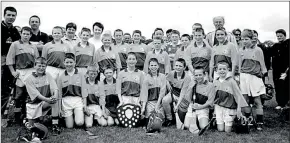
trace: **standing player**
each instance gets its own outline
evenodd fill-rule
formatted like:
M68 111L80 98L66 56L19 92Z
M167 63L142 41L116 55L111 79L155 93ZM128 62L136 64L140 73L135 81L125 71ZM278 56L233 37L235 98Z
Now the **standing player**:
M146 59L144 65L144 72L147 73L148 73L148 69L149 61L151 58L155 58L158 59L159 64L159 72L165 74L166 76L169 72L171 68L170 67L170 63L169 58L167 53L161 49L161 44L162 46L163 40L159 37L155 37L153 42L154 46L154 50L153 51L149 51L146 57Z
M90 29L86 28L82 28L80 38L81 38L81 42L76 45L73 49L73 51L76 57L76 66L81 74L86 75L88 65L95 65L96 58L95 53L95 49L94 45L88 42L89 38L91 34L91 33Z
M120 58L121 66L122 66L121 69L122 70L126 68L127 66L126 62L127 56L127 50L126 52L128 44L122 41L123 39L123 31L120 29L116 29L114 32L114 37L116 42L113 46L113 50L117 52Z
M92 27L93 31L93 37L90 38L89 41L91 43L95 46L95 50L99 50L97 49L101 48L102 44L103 44L101 39L101 35L103 32L104 28L103 24L99 22L95 22Z
M58 76L59 76L64 72L65 68L64 62L65 54L71 52L71 49L69 45L61 40L63 32L61 27L57 26L52 29L52 34L53 40L45 45L42 51L42 57L46 58L47 60L47 65L46 72L48 72L52 77L52 78L56 80Z
M73 47L77 45L80 41L76 36L77 25L74 23L71 22L67 24L66 27L65 32L66 30L66 34L62 39L63 42L68 44L70 47L72 51Z
M181 47L177 50L175 56L174 55L174 60L175 62L178 58L182 58L185 59L185 54L190 43L190 36L187 34L183 34L181 37Z
M21 113L19 112L25 113L25 101L27 94L27 92L25 86L25 81L29 75L31 75L34 70L34 68L33 70L35 59L40 56L39 55L38 51L35 45L32 45L29 41L30 38L32 33L31 32L31 28L27 27L23 27L21 33L21 39L12 43L8 52L6 59L6 65L8 65L10 71L14 78L17 79L16 84L15 106L18 109L16 114L15 115L15 119L20 119ZM16 70L14 67L15 64ZM1 83L4 84L6 83Z
M174 61L175 57L174 59L177 50L181 47L181 44L179 44L180 35L179 31L175 30L172 30L170 39L171 43L167 46L166 46L165 50L168 54L170 59L171 68L173 69L174 67L174 63L175 59Z
M240 82L240 88L242 93L248 104L249 104L250 100L250 98L253 98L256 108L257 120L256 118L257 124L257 128L258 130L262 130L263 120L263 105L261 101L261 95L266 94L266 89L262 79L267 72L267 71L264 60L263 51L257 46L252 43L254 34L252 30L246 29L242 32L242 40L243 44L245 47L241 49L240 50L239 56ZM245 110L245 115L248 119L251 114L251 107L248 106Z

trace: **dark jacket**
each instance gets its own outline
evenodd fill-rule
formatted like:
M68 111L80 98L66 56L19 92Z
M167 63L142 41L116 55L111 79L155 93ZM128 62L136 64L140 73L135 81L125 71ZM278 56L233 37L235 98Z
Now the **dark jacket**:
M7 55L7 54L12 43L13 42L19 40L21 37L17 29L14 27L13 26L9 27L6 25L4 21L2 21L1 26L1 56Z

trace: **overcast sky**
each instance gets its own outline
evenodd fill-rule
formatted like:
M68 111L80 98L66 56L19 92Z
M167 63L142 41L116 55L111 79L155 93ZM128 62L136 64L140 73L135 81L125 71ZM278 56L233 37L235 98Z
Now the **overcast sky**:
M225 16L225 27L229 32L236 28L244 29L246 28L258 30L260 41L270 40L277 41L275 35L275 30L282 28L286 30L288 35L289 27L289 2L2 2L2 13L6 6L13 6L17 9L18 14L14 25L24 26L28 26L29 17L33 15L38 15L41 19L41 23L40 30L49 34L54 26L65 26L68 22L72 22L76 23L78 27L78 31L83 27L92 28L93 23L98 21L104 24L106 30L110 30L112 31L119 28L126 32L132 33L132 31L137 29L142 31L142 35L143 35L150 39L152 33L156 27L161 27L165 31L170 28L179 30L182 34L186 33L191 34L191 28L192 24L197 22L202 24L206 33L210 32L214 30L212 19L215 16Z

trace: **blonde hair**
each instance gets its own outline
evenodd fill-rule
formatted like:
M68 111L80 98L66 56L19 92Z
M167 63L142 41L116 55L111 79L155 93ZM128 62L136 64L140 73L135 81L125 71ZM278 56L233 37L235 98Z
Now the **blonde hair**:
M87 72L92 71L98 71L98 69L96 65L91 65L87 67Z
M109 31L104 31L103 35L102 36L102 40L105 38L111 38L112 40L112 36L111 31L107 30Z

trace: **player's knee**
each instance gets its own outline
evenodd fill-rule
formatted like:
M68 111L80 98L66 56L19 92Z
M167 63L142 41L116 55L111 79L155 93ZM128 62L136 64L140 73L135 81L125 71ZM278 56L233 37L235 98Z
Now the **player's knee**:
M165 105L169 104L170 102L170 96L166 95L168 96L165 96L162 100L162 104Z
M100 118L102 119L98 120L98 123L102 126L107 126L107 122L104 118Z
M107 122L108 126L110 126L114 125L114 121L112 117L109 116L108 119L108 124Z
M76 126L83 126L84 122L84 120L82 119L76 119L75 122Z

